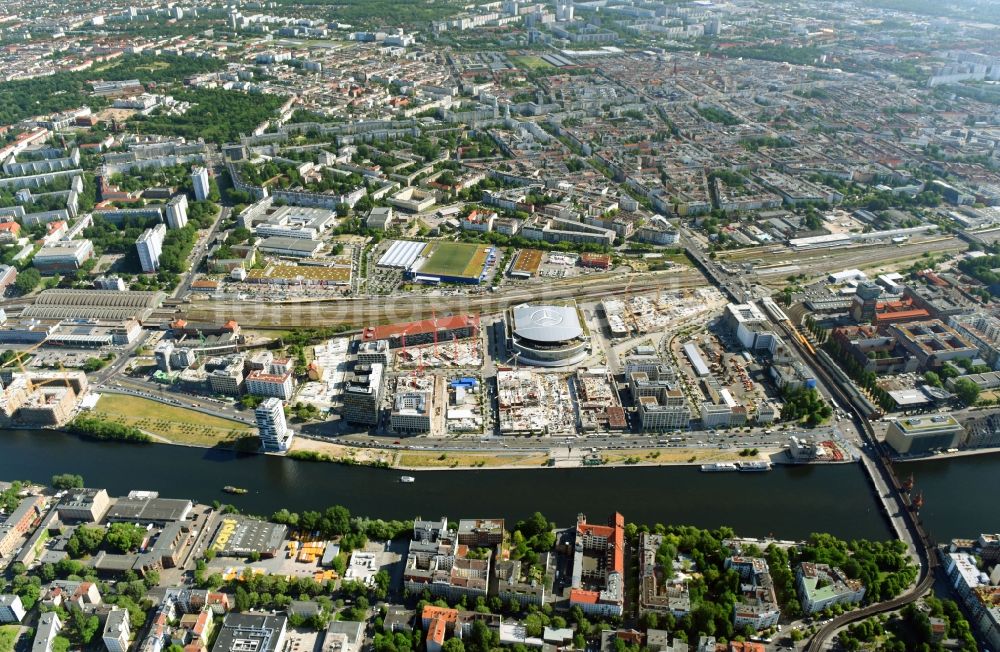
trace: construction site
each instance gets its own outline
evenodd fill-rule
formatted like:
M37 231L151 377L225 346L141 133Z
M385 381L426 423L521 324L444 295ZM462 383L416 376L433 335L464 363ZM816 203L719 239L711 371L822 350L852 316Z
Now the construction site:
M498 399L498 423L500 435L522 435L574 433L576 428L576 416L573 397L565 375L540 373L527 369L498 368L497 375Z
M628 425L624 410L621 405L614 381L608 369L603 367L588 369L579 369L572 379L575 387L577 415L580 430L584 432L593 432L601 430L612 431L624 431Z
M348 357L349 340L345 338L327 340L326 343L315 346L313 350L313 359L308 368L309 381L302 384L297 392L297 399L312 404L321 409L331 408L339 403L338 398L346 373Z
M448 432L457 434L482 433L484 425L484 407L482 397L482 384L477 377L456 377L448 380L447 389L448 396L446 422Z
M622 299L608 299L601 302L601 311L607 322L609 332L612 337L626 337L661 331L669 326L688 320L700 314L719 309L725 304L725 300L720 292L711 286L691 290L687 289L669 292L660 292L656 296L632 295L627 288Z
M398 368L405 369L419 369L459 368L468 369L481 368L483 364L481 341L477 338L466 340L453 340L439 344L416 346L412 346L399 350L395 355L395 362Z

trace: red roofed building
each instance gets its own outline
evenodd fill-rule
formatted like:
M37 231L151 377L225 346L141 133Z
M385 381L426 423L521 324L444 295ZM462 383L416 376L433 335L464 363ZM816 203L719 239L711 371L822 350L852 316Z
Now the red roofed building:
M218 281L206 279L199 279L191 283L191 290L195 292L202 292L213 293L219 290L220 284Z
M588 524L585 515L579 515L575 531L572 587L569 592L570 606L580 606L584 613L605 616L619 616L623 615L624 591L624 517L616 512L607 525Z
M579 264L584 267L603 269L608 270L611 266L612 259L610 254L582 253L579 258Z
M434 343L436 334L438 343L446 343L456 339L464 339L476 336L479 331L480 320L478 315L460 315L384 326L368 326L362 332L360 341L388 340L390 348L402 348L404 343L408 346Z
M766 652L766 648L763 644L754 642L747 642L735 641L730 643L728 650L731 652Z
M197 613L185 614L180 620L180 628L190 631L193 640L200 641L203 645L207 643L212 632L213 626L212 612L206 609Z
M911 299L905 299L900 301L893 301L879 302L876 304L875 323L877 325L918 321L927 319L931 316L927 310L917 307Z
M175 338L186 337L195 337L230 334L236 336L240 335L241 330L237 322L233 320L229 320L221 325L201 322L192 322L182 319L176 319L170 323L170 327L175 337Z
M458 617L458 613L456 609L443 608L432 605L426 605L423 609L421 615L422 624L426 634L426 644L427 652L440 652L449 631L454 632Z
M10 221L12 222L0 222L0 242L15 242L19 236L22 227L16 222Z

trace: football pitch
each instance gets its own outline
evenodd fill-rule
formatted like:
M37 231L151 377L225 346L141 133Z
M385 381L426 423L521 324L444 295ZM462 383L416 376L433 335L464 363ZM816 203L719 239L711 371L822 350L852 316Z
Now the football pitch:
M488 256L489 245L468 243L439 242L430 244L423 254L426 259L416 272L423 275L462 278L478 278L482 271Z

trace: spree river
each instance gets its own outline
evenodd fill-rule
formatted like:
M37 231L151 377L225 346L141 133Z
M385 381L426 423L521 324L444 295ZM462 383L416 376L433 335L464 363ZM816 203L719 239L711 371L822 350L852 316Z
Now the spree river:
M537 510L558 523L569 525L580 511L597 520L617 509L634 522L689 524L708 528L728 525L742 535L798 539L820 530L845 538L888 538L891 534L859 465L777 467L769 473L703 473L696 467L662 467L441 471L411 472L417 482L410 484L399 483L400 471L297 461L277 457L165 445L89 441L53 431L0 430L0 479L46 482L56 473L82 474L89 486L104 486L115 496L136 489L155 490L164 495L209 503L214 500L231 502L246 512L266 515L284 507L294 511L320 509L339 503L355 514L390 519L449 517L500 517L517 520ZM937 491L952 493L949 481L932 484L932 467L920 465L918 484L924 487L929 517L940 518L942 530L937 536L957 536L997 530L1000 508L995 501L961 501L959 506L935 504ZM976 491L980 497L997 495L996 474L985 474L980 480L994 482L992 491ZM232 496L221 491L225 484L248 488L248 495ZM965 458L947 463L986 468L985 460ZM970 482L963 469L942 472L962 478L963 487Z

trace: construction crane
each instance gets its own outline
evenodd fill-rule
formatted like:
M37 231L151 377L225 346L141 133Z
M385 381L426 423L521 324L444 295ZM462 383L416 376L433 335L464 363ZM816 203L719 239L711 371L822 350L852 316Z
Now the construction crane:
M438 323L436 315L436 311L433 307L431 311L432 313L433 324L434 332L433 330L434 354L435 358L439 357L438 356Z
M633 310L632 309L632 300L631 287L635 279L635 274L630 275L630 276L623 293L625 300L625 312L629 321L631 322L632 328L634 333L639 333L640 329Z
M30 375L24 364L25 359L45 344L45 340L35 344L23 351L15 354L14 361L20 371L27 378L29 391L36 385L30 379ZM59 371L63 374L62 379L64 386L68 389L72 389L69 379L66 375L66 370L60 361L59 366ZM54 379L48 379L37 383L39 387L47 385L57 381Z
M425 361L424 352L418 349L418 363L412 374L414 381L413 385L416 390L416 378L423 375L425 366ZM435 334L435 342L436 340L436 332Z

